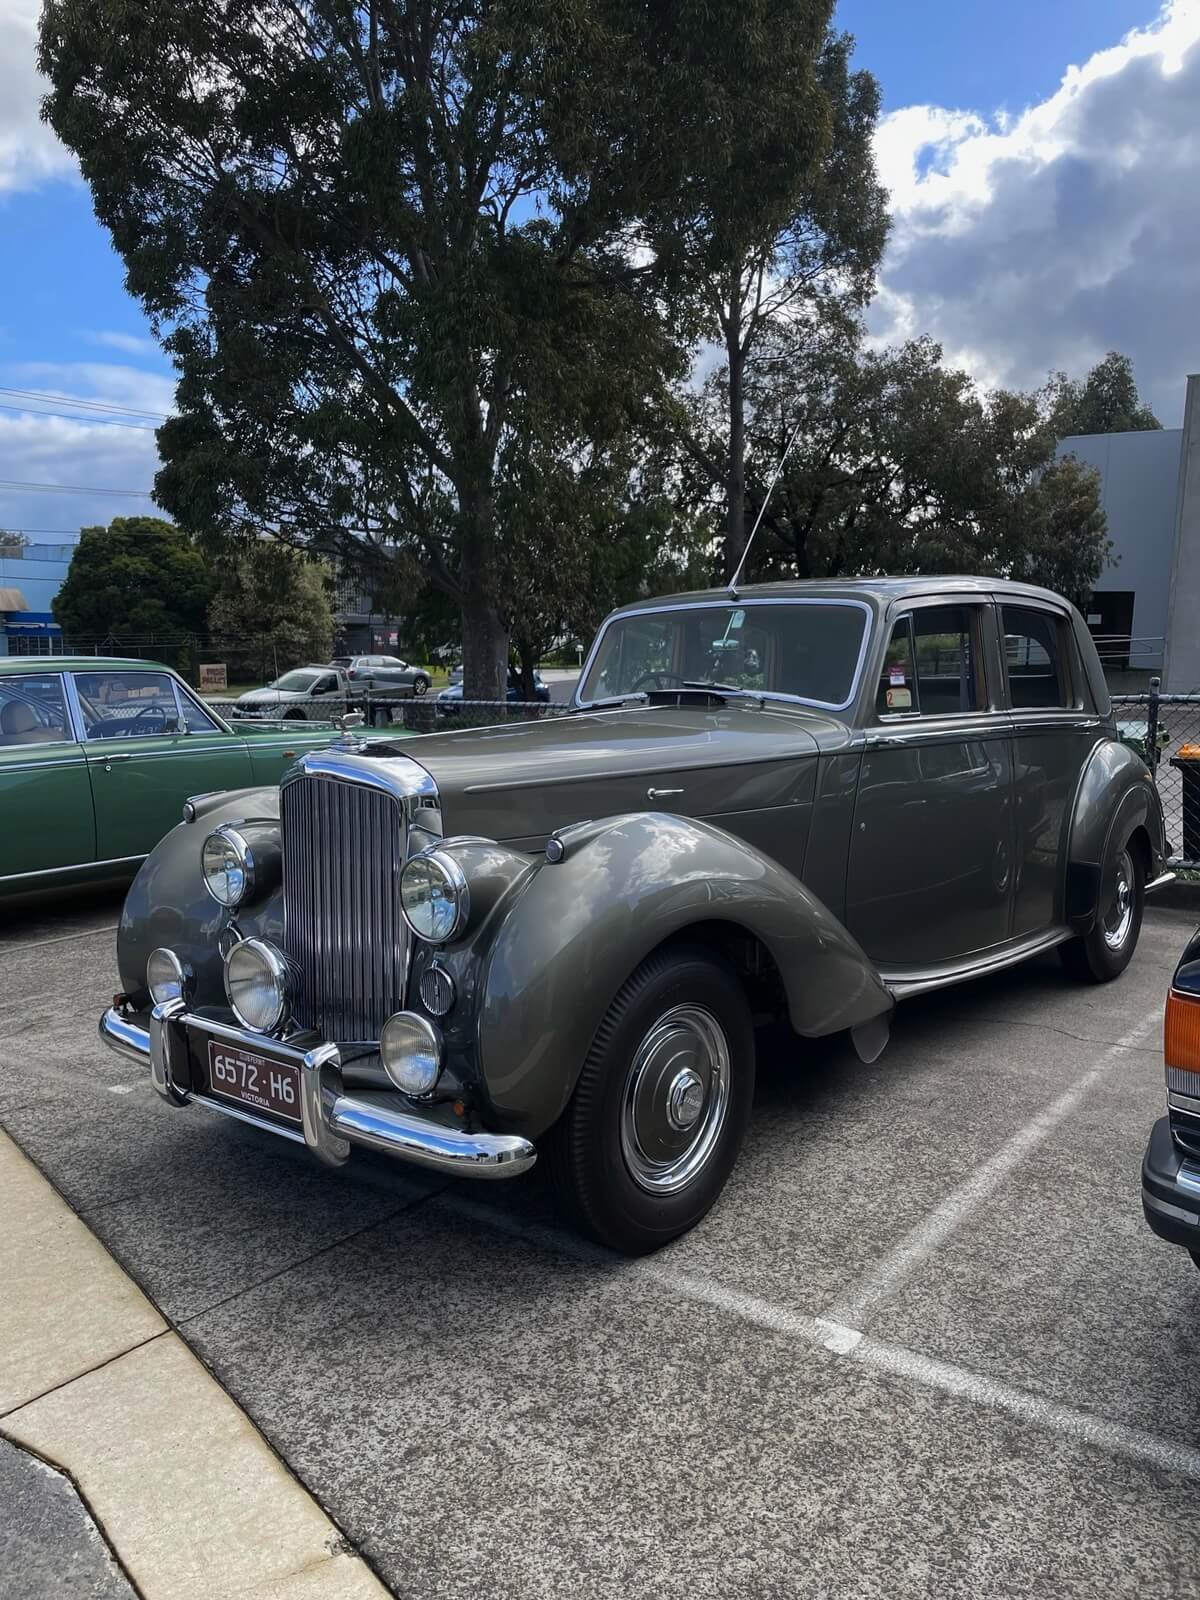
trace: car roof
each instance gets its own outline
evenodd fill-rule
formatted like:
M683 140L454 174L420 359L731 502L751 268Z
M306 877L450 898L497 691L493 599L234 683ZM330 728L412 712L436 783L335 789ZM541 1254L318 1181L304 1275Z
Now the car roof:
M1063 606L1064 598L1047 589L1015 580L979 575L887 575L874 577L789 580L767 583L738 585L735 595L726 587L658 596L633 602L613 614L622 614L659 609L668 606L709 603L735 603L740 600L845 599L873 602L878 608L900 598L948 593L976 593L1047 600Z
M57 672L65 670L78 671L119 670L173 671L162 663L134 658L52 655L39 656L0 656L0 678L32 672L37 673Z

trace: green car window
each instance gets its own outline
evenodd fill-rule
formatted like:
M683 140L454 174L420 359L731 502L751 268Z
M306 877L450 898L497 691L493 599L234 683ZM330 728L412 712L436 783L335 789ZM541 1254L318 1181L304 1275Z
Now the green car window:
M165 673L133 671L76 672L74 679L84 720L86 735L89 739L109 738L152 737L178 731L179 719L173 680Z
M31 675L5 679L0 686L0 748L29 745L52 744L70 741L73 737L64 702L61 676L57 674Z

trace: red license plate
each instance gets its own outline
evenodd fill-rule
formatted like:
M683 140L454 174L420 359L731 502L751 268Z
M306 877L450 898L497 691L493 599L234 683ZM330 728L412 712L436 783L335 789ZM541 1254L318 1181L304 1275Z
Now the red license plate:
M302 1121L300 1094L300 1070L298 1065L241 1046L210 1038L208 1042L208 1064L209 1094L236 1102L251 1109L272 1114L298 1124Z

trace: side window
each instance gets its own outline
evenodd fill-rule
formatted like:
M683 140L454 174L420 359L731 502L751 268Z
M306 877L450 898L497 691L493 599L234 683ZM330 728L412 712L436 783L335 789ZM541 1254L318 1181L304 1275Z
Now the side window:
M1054 614L1038 609L1004 605L1001 609L1004 649L1012 707L1017 708L1066 708L1073 704L1062 634L1064 626Z
M982 674L979 666L977 608L965 606L917 608L912 615L919 705L922 715L947 714L985 709Z
M886 651L876 697L876 709L878 715L915 714L919 711L915 690L916 678L911 617L905 616L895 623Z
M74 673L74 680L84 720L86 737L93 739L151 737L177 731L179 721L172 679L164 673L129 671L99 671Z
M332 675L324 675L317 682L314 689L315 694L328 694L337 692L338 684L336 677Z
M0 680L0 749L17 746L64 743L73 739L64 704L61 676L55 674L40 676L32 675Z

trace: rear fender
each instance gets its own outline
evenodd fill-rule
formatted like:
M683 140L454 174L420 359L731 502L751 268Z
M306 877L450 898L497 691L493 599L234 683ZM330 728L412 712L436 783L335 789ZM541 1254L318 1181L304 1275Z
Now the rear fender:
M1160 872L1165 851L1161 805L1150 771L1137 754L1121 742L1110 739L1097 744L1086 762L1075 796L1067 861L1064 905L1066 922L1076 934L1086 934L1096 925L1104 866L1111 851L1123 845L1139 826L1145 829L1151 848L1150 876Z
M894 1002L867 956L834 916L791 873L738 839L707 823L663 813L637 813L563 831L564 859L540 865L528 878L498 929L487 959L477 1033L483 1087L496 1116L533 1138L554 1122L568 1103L598 1026L623 982L652 950L696 924L723 921L754 934L769 951L783 980L791 1023L800 1035L817 1036L855 1028L875 1055Z

